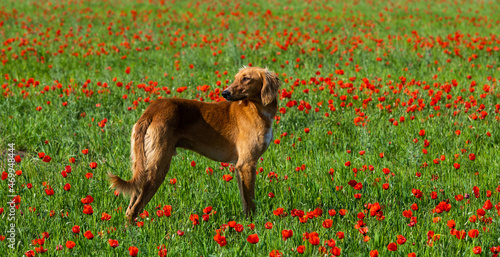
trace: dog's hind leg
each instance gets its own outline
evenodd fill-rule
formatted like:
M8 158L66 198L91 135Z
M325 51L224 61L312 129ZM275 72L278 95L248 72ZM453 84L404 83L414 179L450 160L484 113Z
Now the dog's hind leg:
M138 197L139 192L135 191L131 193L131 196L129 204L125 214L126 214L127 217L131 216L130 215L132 206L134 205Z
M149 145L146 141L146 157L147 163L145 175L147 175L139 191L132 195L129 212L127 216L131 224L142 210L153 197L163 182L169 170L172 157L175 151L175 144L173 141L173 137L163 137L159 136L158 138L150 138L150 140L156 140Z

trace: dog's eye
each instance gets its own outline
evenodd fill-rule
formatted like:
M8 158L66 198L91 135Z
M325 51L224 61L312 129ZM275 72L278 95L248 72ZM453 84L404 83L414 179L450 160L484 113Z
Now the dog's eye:
M244 82L250 80L250 78L248 77L243 77L242 81Z

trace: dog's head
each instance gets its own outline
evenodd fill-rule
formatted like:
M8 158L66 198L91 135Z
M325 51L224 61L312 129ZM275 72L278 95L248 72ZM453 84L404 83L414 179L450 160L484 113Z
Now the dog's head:
M276 98L281 82L275 74L267 69L256 67L243 67L235 76L235 80L227 89L222 92L222 96L229 101L236 101L246 99L261 102L264 106L274 101Z

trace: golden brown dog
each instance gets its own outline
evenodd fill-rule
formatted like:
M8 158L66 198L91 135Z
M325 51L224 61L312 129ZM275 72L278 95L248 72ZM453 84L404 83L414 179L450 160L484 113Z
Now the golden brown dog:
M131 197L126 213L129 222L134 221L138 214L152 198L164 180L170 166L172 156L176 154L176 148L179 147L191 150L219 162L235 163L236 173L243 209L247 216L255 211L254 192L256 173L256 164L259 158L267 149L272 139L272 124L277 108L277 94L281 83L276 75L266 69L254 67L245 67L236 74L234 82L221 94L227 101L216 103L206 103L198 101L172 98L155 100L145 111L132 129L131 144L131 151L133 176L131 180L125 181L117 176L110 173L111 187Z

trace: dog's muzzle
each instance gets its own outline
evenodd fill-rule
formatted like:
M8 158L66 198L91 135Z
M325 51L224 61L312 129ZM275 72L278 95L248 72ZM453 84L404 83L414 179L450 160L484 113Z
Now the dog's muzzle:
M222 94L222 98L223 97L227 100L231 100L231 93L229 91L225 90L220 94Z

